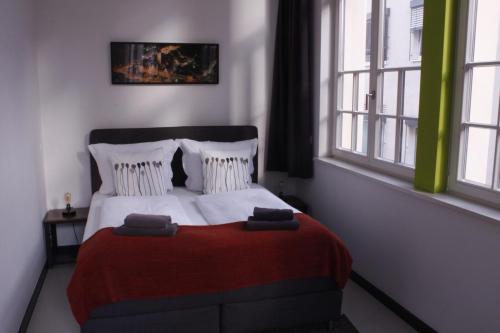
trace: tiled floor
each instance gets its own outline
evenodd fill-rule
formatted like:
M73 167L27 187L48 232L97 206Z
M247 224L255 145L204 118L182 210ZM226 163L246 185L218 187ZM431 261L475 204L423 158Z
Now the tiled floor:
M80 332L79 327L72 315L67 300L65 291L73 270L74 265L61 265L50 269L45 281L28 329L28 333L76 333ZM387 333L409 333L415 331L357 285L350 281L344 291L344 300L343 311L358 330L362 333L382 332Z

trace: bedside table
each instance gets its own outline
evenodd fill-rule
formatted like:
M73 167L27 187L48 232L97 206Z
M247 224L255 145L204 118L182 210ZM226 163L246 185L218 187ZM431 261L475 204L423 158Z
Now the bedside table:
M43 220L45 239L47 262L49 268L58 263L66 263L74 261L78 252L79 245L65 246L58 246L57 241L57 234L56 229L57 225L72 224L86 224L88 215L89 207L83 208L76 208L76 215L71 217L65 217L61 214L66 209L55 209L47 212Z

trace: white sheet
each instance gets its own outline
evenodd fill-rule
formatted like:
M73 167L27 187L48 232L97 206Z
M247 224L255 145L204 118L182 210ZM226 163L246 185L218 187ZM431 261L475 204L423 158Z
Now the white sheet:
M111 195L107 195L97 192L95 192L92 197L90 206L89 213L85 227L82 243L92 236L96 232L101 229L99 228L101 213L102 205L106 199L112 197Z
M190 220L191 225L207 225L209 224L198 207L196 203L196 198L202 195L202 193L189 190L185 187L174 187L174 190L170 193L178 198L186 214ZM263 188L260 184L252 183L250 188Z
M177 197L187 217L186 221L177 222L178 224L193 225L208 225L208 223L203 216L195 203L195 198L202 194L191 191L183 187L174 187L173 191L170 194ZM104 202L108 199L114 197L111 195L107 195L97 192L92 197L89 214L88 217L84 232L83 241L85 241L98 231L104 227L104 221L101 225L102 215L102 209ZM260 185L254 184L252 186L257 187Z
M125 217L132 213L147 214L170 215L173 222L182 225L190 225L191 221L186 215L182 206L179 200L176 196L170 194L163 196L141 197L128 197L124 196L110 197L106 197L99 200L100 209L94 209L92 222L86 225L83 241L89 238L98 231L104 228L113 227L117 227L123 224Z
M174 187L174 189L171 193L176 196L179 200L186 214L190 221L190 225L208 225L208 223L203 216L200 211L195 202L197 197L201 195L200 193L191 191L184 187Z
M164 196L138 197L122 196L118 196L106 199L103 204L101 212L101 219L100 228L115 227L123 225L125 218L132 213L143 214L168 215L172 217L172 222L181 225L190 225L190 220L186 215L178 198L173 195L166 195Z
M300 212L295 209L264 188L253 188L239 191L202 195L196 198L196 204L207 221L211 225L215 225L247 220L248 216L252 216L254 207L282 209L291 209L295 212Z
M196 203L196 199L202 195L198 192L194 192L189 190L184 187L175 187L170 195L175 196L178 200L186 218L182 218L175 222L181 225L208 225L209 223ZM103 218L103 214L114 216L112 215L118 214L113 212L103 213L103 205L110 199L114 199L119 198L97 192L92 197L89 214L85 228L83 239L84 242L101 229L106 227L113 226ZM143 201L139 201L133 204L136 211L128 211L133 212L139 212L149 208L150 214L160 214L163 208L161 197L157 197L158 202L151 204L147 203L148 200L155 197L150 197ZM258 184L251 184L252 189L261 189L267 192L267 196L271 196L280 203L284 204L282 201ZM247 209L244 214L246 214L245 219L251 214L245 213L249 210L253 211L253 207L260 205L250 202L246 202ZM280 206L273 207L275 201L271 199L270 204L261 203L260 207L269 207L280 208ZM116 205L127 205L129 201L116 201ZM132 202L140 197L125 197ZM123 224L123 220L125 216L121 217L124 214L122 210L120 217L121 220L119 225ZM232 220L228 218L225 223L235 222L238 219ZM113 224L116 224L118 221L115 216ZM104 209L110 209L110 203ZM230 193L234 195L239 195L235 192ZM120 207L115 207L114 209L120 209ZM284 208L289 208L287 204ZM172 215L169 211L168 215Z

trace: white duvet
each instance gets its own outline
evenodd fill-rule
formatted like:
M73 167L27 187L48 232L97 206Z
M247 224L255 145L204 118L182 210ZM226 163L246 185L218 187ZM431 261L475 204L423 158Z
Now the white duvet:
M85 241L98 231L104 228L113 227L117 227L123 225L125 217L133 213L144 214L167 215L171 216L173 222L182 225L190 225L191 221L186 215L182 206L178 198L173 195L166 195L164 196L138 197L127 196L107 197L100 200L100 208L94 207L96 217L91 224L88 223L85 230L83 241Z
M290 206L266 189L259 188L257 189L249 189L231 192L203 195L196 198L196 204L204 217L210 225L215 225L247 220L249 216L253 215L253 211L254 207L281 209L291 209L295 212L300 212Z
M254 207L285 209L291 209L295 212L299 212L265 189L255 184L255 188L225 193L203 195L181 188L176 188L172 193L165 196L149 197L115 197L97 193L93 195L83 239L84 242L101 229L111 227L116 227L122 225L126 216L132 213L164 215L170 215L175 223L182 225L215 225L247 220L248 216L252 215Z

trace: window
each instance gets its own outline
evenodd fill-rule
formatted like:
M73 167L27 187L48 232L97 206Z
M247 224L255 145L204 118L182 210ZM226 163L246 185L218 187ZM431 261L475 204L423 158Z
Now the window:
M475 0L463 2L461 10L459 41L457 56L457 75L455 109L459 112L455 120L450 189L457 192L499 205L500 201L500 87L500 2L496 0Z
M371 51L371 14L370 12L367 16L366 26L367 24L366 33L366 50L365 54L366 56L365 60L370 63ZM389 23L390 9L387 9L385 13L384 34L384 61L388 60L387 59L388 41Z
M423 25L423 0L339 0L338 44L336 50L338 88L335 92L336 109L335 114L334 155L377 168L396 175L411 178L414 172L418 121L420 78L420 63L415 63L415 57L421 57L421 32ZM420 30L420 39L417 43L413 38L416 30Z
M421 61L422 43L423 17L423 0L412 0L410 4L411 10L410 33L410 61Z
M367 16L366 25L366 41L365 58L366 62L370 62L371 56L371 24L372 26L371 19L371 14L370 12Z

